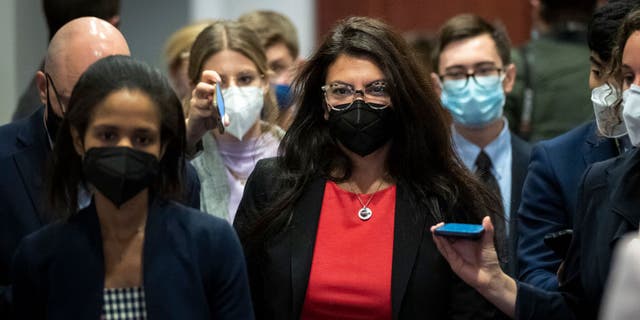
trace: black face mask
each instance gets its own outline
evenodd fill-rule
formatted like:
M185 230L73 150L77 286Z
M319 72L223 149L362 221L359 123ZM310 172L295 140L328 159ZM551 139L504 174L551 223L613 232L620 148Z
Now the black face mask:
M353 152L363 157L370 154L384 145L391 137L393 132L394 120L393 110L389 107L378 109L373 109L369 105L376 107L383 107L382 105L366 103L359 99L354 101L349 108L348 104L333 107L338 109L342 108L346 108L345 112L331 109L329 113L329 126L330 134L348 149Z
M141 151L126 147L102 147L98 148L92 148L87 151L83 160L83 171L86 181L90 183L99 191L119 208L124 203L132 198L151 185L156 179L159 174L159 161L154 155Z

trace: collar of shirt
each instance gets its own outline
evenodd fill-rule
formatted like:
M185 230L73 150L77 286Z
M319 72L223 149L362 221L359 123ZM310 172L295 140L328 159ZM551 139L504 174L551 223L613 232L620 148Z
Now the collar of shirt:
M490 158L493 165L492 172L499 182L502 178L502 174L505 172L499 168L507 168L511 155L511 139L508 127L508 120L503 117L504 124L503 128L498 136L484 148L484 150ZM475 162L477 157L482 149L465 138L455 130L455 126L452 126L452 132L454 145L457 153L467 168L472 171L475 171Z

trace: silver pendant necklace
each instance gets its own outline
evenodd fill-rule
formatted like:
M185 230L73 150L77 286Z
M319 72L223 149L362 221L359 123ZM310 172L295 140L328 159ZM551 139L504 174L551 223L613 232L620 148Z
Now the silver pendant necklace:
M370 196L366 203L364 203L358 194L352 190L362 207L358 210L357 215L362 221L366 221L370 219L372 217L373 213L371 209L370 210L369 205L377 192L378 192L382 184L382 180L381 180L373 194ZM350 187L353 189L353 186Z

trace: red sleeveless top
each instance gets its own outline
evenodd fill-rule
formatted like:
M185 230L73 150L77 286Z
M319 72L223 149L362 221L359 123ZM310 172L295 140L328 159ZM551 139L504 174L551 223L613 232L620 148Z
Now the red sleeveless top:
M364 222L358 215L358 211L363 207L357 197L366 204L373 194L356 194L342 190L334 182L328 181L326 184L317 233L309 281L304 302L301 319L309 320L316 319L383 319L387 320L392 318L391 301L391 283L396 193L396 187L392 186L374 193L368 206L372 212L371 218Z

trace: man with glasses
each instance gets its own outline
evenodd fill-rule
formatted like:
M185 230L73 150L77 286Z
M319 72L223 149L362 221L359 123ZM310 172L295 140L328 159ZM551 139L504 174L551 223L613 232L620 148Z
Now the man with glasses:
M67 109L72 89L82 73L94 62L103 57L116 54L129 55L129 48L122 34L112 25L102 19L85 17L74 20L62 27L51 40L45 59L43 71L37 71L36 80L41 107L29 117L0 127L0 227L0 319L6 319L11 298L9 268L13 254L22 238L49 222L52 215L47 208L45 191L47 180L46 169L49 156L55 142L56 132Z
M502 263L503 269L510 275L515 275L517 270L515 255L517 238L515 213L519 206L521 190L529 157L530 145L510 133L507 119L503 115L506 93L511 92L517 71L510 60L510 44L504 31L496 28L477 16L464 14L451 18L440 29L433 57L433 68L432 79L436 93L440 95L443 105L450 113L453 119L452 134L457 153L465 165L477 175L502 203L505 219L493 222L496 227L496 244Z
M44 14L48 29L49 36L48 40L50 41L58 30L68 22L77 18L88 16L96 17L104 20L112 24L117 28L120 23L120 0L41 0L42 10ZM40 107L40 98L35 76L34 76L20 97L15 111L12 117L12 121L16 121L27 117ZM43 61L39 67L38 71L43 72L44 62Z

